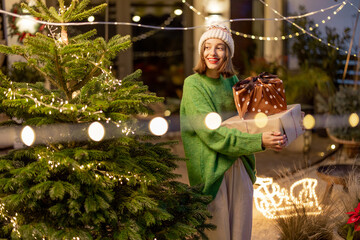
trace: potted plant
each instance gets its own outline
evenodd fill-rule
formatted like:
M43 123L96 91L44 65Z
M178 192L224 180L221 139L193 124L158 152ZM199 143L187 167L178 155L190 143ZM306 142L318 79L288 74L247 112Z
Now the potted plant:
M358 125L358 116L360 108L360 91L354 87L350 86L340 86L338 91L326 101L323 99L318 98L318 108L325 112L329 113L326 124L329 137L336 142L344 145L346 150L349 157L353 157L359 152L360 142L360 128Z

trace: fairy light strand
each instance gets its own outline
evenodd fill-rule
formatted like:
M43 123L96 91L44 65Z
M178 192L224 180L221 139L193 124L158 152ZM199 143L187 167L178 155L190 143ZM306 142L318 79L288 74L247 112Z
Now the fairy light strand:
M294 36L299 36L303 34L306 34L316 39L320 42L339 51L346 53L349 51L343 50L336 46L332 44L323 41L322 39L315 36L313 34L294 23L289 20L292 19L308 16L331 9L340 5L335 3L335 5L309 13L302 15L297 16L285 17L280 14L274 9L271 9L281 17L279 18L267 19L263 18L233 19L227 20L222 22L247 21L255 21L276 20L274 21L284 20L290 23L300 30L300 32L295 33ZM66 23L52 23L35 19L28 19L41 24L56 26L75 26L107 24L108 25L125 25L129 26L140 27L163 30L191 30L205 27L208 25L203 26L181 27L162 27L150 25L134 23L124 22L88 22L72 23L74 22ZM237 35L246 38L261 40L279 40L283 40L294 37L293 34L291 34L279 37L275 37L257 36L249 34L242 33L231 30ZM186 2L186 0L182 0L182 2L198 15L202 17L206 20L209 18L205 16L193 6ZM25 16L5 11L0 9L0 13L10 15L16 17L22 18ZM339 8L341 9L346 3L344 0ZM261 0L258 1L262 2L266 6L270 6ZM321 22L325 23L327 21L325 19ZM330 20L330 16L328 16L328 20ZM356 53L352 55L356 57Z
M293 34L284 35L277 37L272 37L258 36L251 34L247 34L232 30L231 31L232 33L239 36L246 38L250 38L256 40L276 41L281 40L289 39L305 34L305 32L303 31L292 33ZM340 6L333 12L333 15L335 15L340 11L343 9L344 3L341 4L336 6ZM323 24L327 21L331 19L330 15L329 15L321 21ZM315 27L309 27L309 31L312 31L320 26L319 24L315 24ZM295 19L293 18L274 18L277 20L275 21L289 19Z
M141 40L143 40L155 34L167 26L171 24L171 23L174 19L177 16L173 13L171 13L169 17L162 23L160 27L162 29L157 29L151 30L143 34L141 34L132 38L132 41L135 42Z
M37 97L34 95L39 93L30 88L26 89L27 93L23 94L18 92L26 90L24 88L20 89L10 88L6 91L4 91L4 95L10 99L8 100L14 100L18 97L26 100L27 103L31 99L34 103L35 107L39 107L42 106L54 110L54 111L50 110L47 114L51 115L57 112L61 114L65 111L82 113L85 114L92 115L96 116L98 121L102 120L108 123L112 123L119 128L122 122L120 121L116 122L110 118L106 118L102 110L92 111L87 110L89 106L85 105L80 109L75 108L77 107L71 106L65 106L70 103L67 100L54 98L55 96L52 97L49 103L44 102L45 100L44 96ZM106 82L107 86L108 91L110 89L116 89L116 87L121 86L121 80L115 79L111 79ZM121 132L127 136L130 134L135 134L135 130L130 127L122 126ZM13 82L10 82L10 85L13 86ZM48 98L50 96L45 96Z
M321 43L339 51L341 51L347 54L349 52L346 50L340 49L340 48L332 44L322 40L321 38L317 37L316 36L305 29L301 27L297 24L293 22L288 19L284 19L289 23L292 24L292 25L300 30L304 33L305 33L311 37L317 40ZM285 17L276 10L262 0L258 0L267 7L268 7L276 14L281 17ZM357 57L357 55L355 54L352 55L355 57ZM344 5L346 4L345 0L344 2L343 1ZM323 19L323 23L325 23L324 21Z
M359 12L360 12L359 8L357 7L351 2L347 0L344 0L351 5L353 7Z
M301 35L306 34L316 39L321 43L337 50L338 51L343 51L346 55L349 51L341 49L340 48L332 44L323 41L322 39L315 36L309 32L320 26L316 23L315 28L310 26L309 31L302 28L296 24L290 21L290 19L295 19L308 16L331 9L335 7L339 6L337 10L332 13L335 15L340 11L341 11L346 4L345 0L343 2L331 6L327 8L322 9L305 14L297 16L285 17L280 14L274 9L272 10L281 17L279 18L253 18L233 19L222 21L220 23L239 21L258 21L273 20L277 21L284 20L292 24L301 31L293 34L285 35L278 37L258 36L251 34L247 34L236 31L229 29L232 33L238 36L255 40L275 41L282 40L290 39ZM202 16L206 19L208 18L204 17L205 16L191 5L186 2L186 0L181 1L186 4L192 11L194 11L197 15ZM324 25L332 17L328 16L321 21ZM261 1L264 5L268 7L268 4ZM355 57L358 55L354 54L352 55Z
M255 184L259 186L254 189L254 202L257 209L260 212L267 218L272 219L297 215L292 213L299 206L307 209L306 214L309 215L315 215L320 214L322 210L319 204L315 189L317 185L317 179L305 178L295 182L290 187L289 192L286 188L281 188L279 184L274 182L272 178L258 178Z
M308 13L301 15L293 16L278 18L245 18L233 19L227 20L231 22L242 21L257 21L262 20L260 21L270 20L281 21L287 19L297 19L301 18L306 17L330 10L343 4L344 3L338 3L329 7L318 10ZM189 4L186 0L182 0L183 3L191 10L197 15L203 17L206 21L209 18L195 8L193 5Z
M0 203L0 216L6 220L4 221L10 221L11 224L13 229L12 230L20 239L21 235L19 231L19 227L17 219L18 215L18 213L15 213L15 216L11 216L9 215L9 211L5 209L5 205L4 203Z
M27 19L27 20L36 22L36 23L55 26L73 26L96 25L131 25L129 26L148 28L163 30L190 30L205 27L203 26L181 27L170 27L156 26L136 23L122 22L108 22L104 21L84 22L78 22L60 23L48 22L37 19ZM280 21L288 19L293 19L300 18L316 14L317 13L326 11L336 7L344 3L339 3L320 10L305 14L296 16L285 17L279 18L250 18L232 19L224 21L225 22L249 21L262 21L271 20ZM202 17L206 20L210 19L184 0L181 1L198 15ZM24 15L21 15L0 9L0 13L13 16L13 17L24 18Z

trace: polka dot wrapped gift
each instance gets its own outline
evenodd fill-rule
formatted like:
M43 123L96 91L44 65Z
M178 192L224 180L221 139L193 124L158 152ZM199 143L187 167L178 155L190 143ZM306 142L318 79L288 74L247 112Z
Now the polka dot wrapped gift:
M264 72L255 77L249 77L245 79L240 81L233 86L233 90L234 98L237 110L240 118L245 119L252 119L256 114L261 112L267 115L271 115L287 110L286 98L282 80L277 77L277 75L273 75L266 72Z

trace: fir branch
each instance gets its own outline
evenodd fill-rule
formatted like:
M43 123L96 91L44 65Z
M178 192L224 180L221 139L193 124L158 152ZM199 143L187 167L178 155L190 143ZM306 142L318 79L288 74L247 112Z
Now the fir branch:
M97 63L91 62L93 64L93 68L91 70L85 77L83 80L77 83L73 86L71 87L71 91L73 92L79 90L90 81L99 69ZM104 54L103 53L100 57L98 62L101 62L103 60L104 56Z
M62 68L60 63L59 54L58 56L58 52L55 48L55 59L54 64L55 70L57 74L57 79L59 80L54 82L56 82L56 86L60 87L65 93L68 100L71 100L72 98L72 92L69 91L66 85L66 81L62 73Z
M50 7L49 10L50 16L53 22L55 22L62 23L63 21L62 17L58 14L57 10L53 7Z
M46 12L42 13L37 11L32 7L29 6L25 3L21 3L21 8L23 8L27 10L32 16L40 18L41 20L48 21L49 21L53 19L49 18L48 12Z
M60 8L60 9L64 9L65 7L65 5L64 0L58 0ZM72 0L73 3L75 0Z
M107 52L108 58L113 59L120 51L128 49L132 45L131 40L129 35L127 35L122 37L119 35L117 35L110 39L107 45Z
M7 55L13 55L17 54L17 52L14 47L12 47L0 44L0 52L1 52Z
M95 197L95 199L97 203L98 208L104 210L106 210L110 208L110 204L102 197L100 195L96 194Z
M71 44L64 46L64 47L60 49L59 54L62 55L72 54L77 53L81 53L83 49L85 49L89 48L89 43L85 42L81 43Z
M14 68L20 70L24 70L28 65L28 63L24 62L14 62L13 65Z
M68 19L69 15L73 13L73 12L76 7L76 5L78 1L74 0L72 0L69 7L68 8L65 12L64 15L64 19Z
M91 2L90 0L82 0L84 1L80 1L79 3L73 11L74 16L75 15L79 13L84 11L86 8ZM71 0L74 1L76 0Z
M149 208L151 209L157 207L157 203L147 196L141 195L138 193L134 193L125 203L125 207L133 214L135 214L143 210L145 209L143 208Z
M17 53L19 55L25 58L25 60L27 60L29 66L33 67L47 80L53 84L61 89L63 89L61 85L60 86L56 80L52 78L37 65L36 59L33 59L29 57L25 54ZM0 53L1 51L1 44L0 46Z
M10 161L6 160L0 160L0 173L5 171L9 171L13 169L14 168Z
M142 73L141 69L137 69L136 71L130 74L123 78L123 83L130 82L135 79L136 79L140 78Z
M106 9L107 4L105 3L100 5L99 5L88 10L84 11L72 16L69 16L68 21L70 22L80 20L82 20L87 17L95 14L99 12L100 11L104 10L105 7Z
M86 198L84 204L84 208L86 212L87 213L94 212L98 209L98 205L97 202L93 196L90 196Z
M50 12L43 1L41 0L37 0L36 5L40 12L38 13L32 13L32 15L36 17L40 17L42 20L47 21L54 20L50 17L51 15L51 13Z
M41 182L37 184L30 188L30 192L36 199L40 199L47 196L48 191L53 184L54 184L53 181L44 181L46 182Z
M83 34L78 35L74 37L70 38L70 43L74 43L81 42L87 40L92 37L96 35L97 34L97 30L96 29L92 29L94 30L91 30Z

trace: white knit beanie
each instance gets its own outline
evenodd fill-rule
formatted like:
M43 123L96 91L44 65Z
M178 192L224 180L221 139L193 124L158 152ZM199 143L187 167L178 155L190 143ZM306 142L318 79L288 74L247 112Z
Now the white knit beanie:
M221 25L210 25L207 30L207 31L204 32L199 41L198 50L199 50L199 54L201 54L201 48L203 43L208 39L214 38L223 40L228 46L230 50L231 58L234 56L234 41L231 35L231 33L229 29L225 26Z

